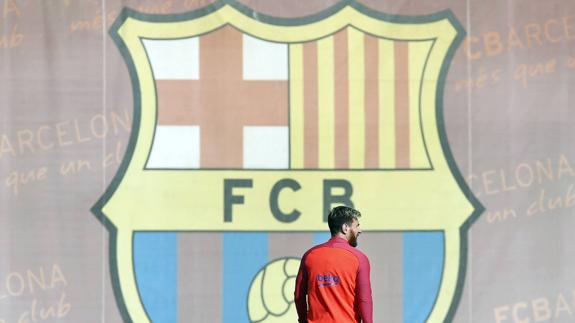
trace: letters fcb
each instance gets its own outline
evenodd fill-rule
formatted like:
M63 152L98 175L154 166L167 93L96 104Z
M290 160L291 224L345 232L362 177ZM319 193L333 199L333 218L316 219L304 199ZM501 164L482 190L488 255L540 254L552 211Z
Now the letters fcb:
M351 199L353 191L353 186L349 181L341 179L323 179L323 214L327 215L330 208L335 204L342 204L353 207L353 203ZM295 221L300 217L301 213L295 206L289 213L284 212L285 207L280 208L279 201L279 196L282 191L286 190L297 191L301 189L300 183L293 179L286 178L278 181L271 187L269 197L269 207L273 215L278 221L287 223ZM244 204L245 200L244 195L234 193L234 188L253 188L253 180L249 179L224 179L224 222L233 222L233 204ZM337 189L343 190L343 194L334 194L333 191ZM325 215L323 221L327 222Z

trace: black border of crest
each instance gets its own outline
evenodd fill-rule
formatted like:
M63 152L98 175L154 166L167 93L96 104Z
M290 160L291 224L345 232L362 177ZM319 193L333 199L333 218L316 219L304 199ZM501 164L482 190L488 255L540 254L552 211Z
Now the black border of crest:
M302 25L312 23L326 18L349 6L368 16L393 23L427 23L443 19L448 19L456 29L458 35L450 46L440 71L436 96L436 117L441 145L450 169L459 187L464 193L474 208L473 212L460 228L460 267L454 297L444 322L452 322L461 298L466 275L468 240L468 230L483 212L485 208L467 185L457 166L450 149L445 129L443 110L445 81L449 67L457 50L466 36L466 32L451 10L445 10L428 15L420 16L414 16L392 15L376 11L353 0L343 0L332 6L318 13L307 16L292 18L285 18L275 17L260 13L234 0L217 0L216 2L190 12L164 15L141 13L125 7L121 12L109 30L109 34L118 48L128 68L132 86L134 106L132 130L126 152L122 161L110 184L103 194L93 206L91 211L110 233L109 254L110 274L117 304L124 322L132 322L121 294L117 266L116 246L117 242L117 229L107 218L102 209L117 189L132 157L139 129L141 94L134 64L125 44L119 36L118 31L126 19L130 18L151 22L175 22L195 19L209 14L226 5L230 5L247 16L254 17L265 23L282 26Z

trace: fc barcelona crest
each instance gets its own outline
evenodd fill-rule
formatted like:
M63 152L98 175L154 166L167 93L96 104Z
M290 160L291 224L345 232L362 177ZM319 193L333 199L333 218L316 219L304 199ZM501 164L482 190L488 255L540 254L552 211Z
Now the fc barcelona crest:
M423 17L397 17L375 12L354 2L343 2L314 16L294 19L276 18L255 13L235 1L219 1L205 8L185 14L147 15L125 9L110 31L129 68L134 93L134 121L129 147L115 179L92 211L108 226L111 234L110 260L117 300L127 322L292 322L296 320L292 294L299 253L291 252L300 237L308 247L318 232L327 232L326 213L336 203L358 207L364 215L361 226L371 235L395 233L411 237L431 237L438 245L422 247L435 265L417 270L434 272L423 291L404 293L404 305L422 301L417 317L404 310L403 322L450 322L457 307L465 274L467 229L483 209L464 182L452 158L445 133L442 112L443 88L451 58L465 35L450 11Z

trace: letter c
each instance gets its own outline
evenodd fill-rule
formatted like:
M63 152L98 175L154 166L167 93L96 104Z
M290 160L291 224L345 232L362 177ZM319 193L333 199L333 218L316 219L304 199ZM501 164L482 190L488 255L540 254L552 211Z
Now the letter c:
M270 193L270 198L269 200L270 208L274 217L278 220L285 223L289 223L295 221L300 217L301 213L299 210L295 209L290 213L284 213L280 210L278 200L281 190L285 188L289 188L293 191L297 191L301 188L300 184L296 181L292 179L282 179L277 182L273 187Z
M520 303L517 303L513 306L512 315L515 322L520 323L528 323L530 322L530 318L520 319L518 313L520 308L524 308L523 309L527 308L527 304L523 302L518 302Z

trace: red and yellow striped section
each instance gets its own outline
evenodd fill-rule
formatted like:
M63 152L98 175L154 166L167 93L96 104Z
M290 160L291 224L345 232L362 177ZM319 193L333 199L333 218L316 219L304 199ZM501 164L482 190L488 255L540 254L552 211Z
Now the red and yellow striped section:
M378 38L364 33L352 27L348 27L336 33L313 42L290 45L290 134L291 168L298 169L430 169L431 165L426 151L420 115L420 93L423 74L427 58L432 46L432 41L402 41Z

